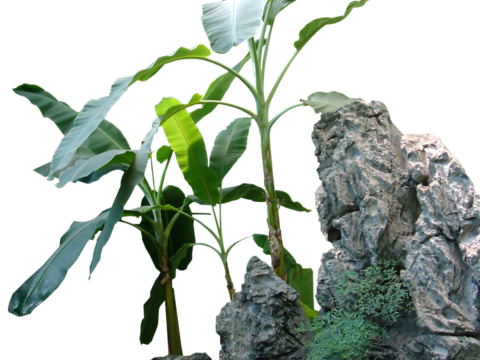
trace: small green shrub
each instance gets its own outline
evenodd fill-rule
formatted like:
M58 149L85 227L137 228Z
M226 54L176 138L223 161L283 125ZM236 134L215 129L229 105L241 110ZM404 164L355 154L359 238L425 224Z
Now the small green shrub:
M309 324L301 328L301 330L311 330L315 332L314 338L310 344L310 350L306 360L333 360L368 359L366 354L373 342L387 338L386 326L396 322L401 314L409 310L411 306L409 293L394 267L398 264L388 261L380 261L360 273L350 271L345 273L339 280L339 285L336 291L338 295L336 308L317 319L312 320Z

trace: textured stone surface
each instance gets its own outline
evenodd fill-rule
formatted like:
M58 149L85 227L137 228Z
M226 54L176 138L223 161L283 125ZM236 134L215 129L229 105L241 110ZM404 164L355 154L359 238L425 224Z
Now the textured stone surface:
M177 356L169 355L165 357L158 357L151 360L212 360L207 354L203 353L195 353L195 354L188 356Z
M415 310L410 317L401 320L400 328L392 330L391 348L396 348L399 358L417 359L471 359L461 354L478 354L480 343L477 339L480 332L479 312L480 306L479 290L480 280L480 197L475 193L473 185L461 165L446 148L439 139L431 135L403 135L392 123L387 109L382 103L357 101L332 113L324 114L314 128L313 137L320 166L318 170L321 184L316 194L319 217L323 232L334 248L323 255L318 275L317 301L327 311L335 306L338 275L346 270L361 270L373 264L379 259L397 259L402 269L401 275L411 292Z
M256 257L252 257L249 261L242 290L234 295L232 302L226 304L222 309L216 320L216 331L220 335L222 348L220 355L220 360L251 360L255 359L264 360L276 359L289 360L299 360L304 358L305 351L304 346L311 338L311 333L297 333L297 328L306 321L305 314L298 300L299 296L297 292L276 276L268 265Z

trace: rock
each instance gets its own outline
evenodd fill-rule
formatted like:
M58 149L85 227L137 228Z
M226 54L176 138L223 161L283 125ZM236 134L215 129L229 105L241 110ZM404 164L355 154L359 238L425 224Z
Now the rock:
M220 360L244 360L263 359L296 360L304 359L305 351L304 345L311 339L312 334L308 332L300 333L296 330L306 321L306 317L299 301L299 294L276 275L267 264L256 257L252 257L248 263L244 283L241 291L234 294L233 300L225 305L216 319L216 331L220 335L222 348L220 355Z
M170 355L163 357L158 357L151 360L212 360L207 354L203 353L195 353L195 354L188 356L180 356Z
M332 309L336 305L338 276L348 270L362 270L382 259L395 259L400 262L401 276L411 292L415 312L408 318L403 318L390 333L394 335L389 346L407 359L469 359L466 354L477 354L480 348L479 288L480 284L480 198L460 163L455 159L438 138L431 135L404 135L395 127L385 106L379 102L356 101L332 113L324 113L314 129L313 138L319 163L318 171L321 183L316 193L317 207L323 233L334 248L323 255L318 275L317 299L324 312Z

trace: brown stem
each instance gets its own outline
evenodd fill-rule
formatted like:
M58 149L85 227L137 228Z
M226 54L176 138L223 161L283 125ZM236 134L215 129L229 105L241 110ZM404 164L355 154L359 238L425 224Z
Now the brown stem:
M230 300L233 300L233 295L235 294L235 290L233 282L231 278L229 269L228 264L229 263L225 263L225 276L227 283L227 287L229 294Z

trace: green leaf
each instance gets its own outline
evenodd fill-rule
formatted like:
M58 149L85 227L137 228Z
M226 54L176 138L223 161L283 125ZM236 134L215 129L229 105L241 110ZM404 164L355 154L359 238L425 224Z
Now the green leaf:
M178 61L182 61L188 59L197 59L208 58L213 55L212 51L206 44L200 43L192 47L179 46L174 50L170 51L167 55L160 55L143 69L138 70L136 71L132 80L128 86L132 86L136 82L146 82L163 70L167 65Z
M312 107L317 114L323 112L330 113L328 112L333 112L344 106L361 99L357 98L350 98L345 95L341 93L335 92L331 92L327 93L323 92L317 92L310 95L307 100L301 100L304 104Z
M264 189L252 184L247 184L245 183L240 185L222 189L222 204L228 203L234 201L241 199L245 199L257 202L265 202L265 196ZM310 212L311 210L306 209L298 202L294 202L289 195L285 192L277 190L276 193L281 206L295 211L306 212ZM207 205L209 204L195 196L190 195L187 197L193 200L193 201L202 205Z
M167 105L169 101L165 102L160 102L156 107L157 116L161 116L161 125L169 119L174 115L178 113L187 108L200 103L198 102L202 101L203 96L199 94L194 94L190 100L187 104L181 104L180 102L176 105L171 106Z
M162 125L170 145L176 156L177 161L186 181L188 182L194 193L194 195L213 206L217 204L219 199L219 195L218 191L219 181L215 172L208 167L208 160L204 140L199 130L186 110L181 110L174 115ZM171 98L164 98L156 107L157 115L162 118L169 108L182 104L177 99Z
M300 300L300 303L306 314L307 319L314 319L318 318L318 311L315 310L306 305L302 302Z
M57 149L53 154L50 169L48 176L48 181L52 181L56 172L69 164L80 146L84 143L100 124L110 111L115 104L119 102L129 89L128 84L133 77L133 75L121 77L112 82L108 89L108 94L99 98L88 100L83 106L81 111L75 119L74 127L64 136Z
M223 54L227 52L234 46L236 46L248 39L254 37L261 22L264 6L267 0L228 0L202 5L203 12L202 21L205 31L208 37L213 51Z
M78 113L63 102L58 101L55 97L40 87L35 85L24 84L12 90L17 94L26 98L41 111L43 117L50 118L64 135L68 133L74 125L74 121ZM106 151L115 150L130 150L130 146L121 131L111 123L104 119L98 127L85 141L77 150L75 154L70 161L63 169L67 169L81 160L85 160L102 153ZM34 170L41 175L47 177L50 172L50 163L48 163ZM89 183L94 179L101 177L100 174L93 174L88 178L78 180ZM57 177L61 174L62 170L58 170ZM112 167L109 172L119 167ZM107 172L103 171L103 175Z
M101 171L107 168L110 168L114 165L123 165L127 167L131 164L135 157L135 152L126 150L111 150L92 157L87 160L80 161L75 165L62 172L60 176L60 180L56 187L60 188L64 186L69 182L75 182L83 178L90 176L92 173L97 172L97 177Z
M156 156L158 162L162 163L169 159L173 152L170 146L163 146L157 151Z
M170 265L171 272L174 274L177 269L179 269L179 267L182 261L187 257L187 253L191 250L193 249L193 244L189 244L187 243L182 246L175 254L175 255L171 257L169 261ZM174 276L171 277L174 278Z
M280 12L288 6L292 4L296 0L273 0L272 3L272 7L270 13L269 19L269 24L271 25L273 21ZM268 6L268 2L265 6L263 16L264 21L265 19Z
M43 117L51 119L63 134L67 134L74 125L74 121L78 113L65 103L57 100L55 97L37 85L23 84L12 90L17 94L26 98L41 111Z
M159 272L163 270L160 266L160 254L158 246L152 243L151 239L142 232L142 241L151 259L153 264ZM149 233L153 238L156 238L155 230L150 222L144 217L148 217L152 220L154 220L154 216L152 211L141 213L137 213L133 212L129 215L129 211L124 211L124 216L142 216L142 220L138 226L143 229ZM149 206L148 198L144 197L141 202L142 208Z
M158 326L159 312L160 307L164 303L165 299L164 287L161 283L163 276L159 275L152 288L150 293L150 297L144 305L144 317L141 323L140 340L141 344L148 344L152 341Z
M304 269L301 265L297 263L293 256L284 247L283 253L285 264L285 268L287 276L287 283L299 293L300 297L300 301L309 307L314 308L313 281L313 273L312 269ZM268 239L268 236L254 233L253 238L256 244L262 249L265 254L270 255L270 251Z
M219 133L216 138L214 144L210 157L210 167L217 175L221 183L224 178L239 158L242 156L246 149L250 126L251 126L251 118L240 118L235 120L224 130Z
M362 0L360 1L353 1L348 5L344 15L332 18L320 18L312 21L308 24L300 31L299 38L294 44L294 45L297 50L301 50L312 37L321 29L325 26L337 23L343 20L351 13L354 8L362 7L369 0Z
M233 82L237 77L228 71L227 73L217 78L209 87L207 91L204 96L203 100L210 100L221 101ZM219 104L203 104L202 108L192 111L190 114L195 124L196 124L202 119L213 111ZM241 61L235 66L233 68L238 74L244 66L250 59L250 54L247 54L242 61Z
M113 204L103 230L97 241L90 268L90 273L92 273L100 261L102 249L106 244L110 237L114 227L122 217L124 211L124 207L136 187L144 178L148 160L148 156L154 136L158 132L159 124L159 119L156 119L153 124L151 129L148 133L141 147L137 152L135 158L128 169L122 177L121 185Z
M190 245L195 243L194 219L181 214L176 220L170 232L168 253L168 257L172 257L176 254L186 245ZM162 202L171 206L171 207L179 209L183 207L183 212L189 215L193 215L190 208L187 203L184 205L186 198L182 190L174 186L166 186L162 192ZM177 269L185 271L192 260L193 251L193 247L185 248L185 253L178 264L172 269L173 271ZM162 212L162 218L164 219L165 229L177 213L175 210L163 209Z
M94 238L95 234L103 229L105 223L109 213L108 209L92 220L85 222L73 222L68 231L62 236L59 247L43 266L34 273L12 296L9 306L9 312L19 316L29 315L34 309L42 303L58 288L65 278L68 271L78 258L89 240Z

